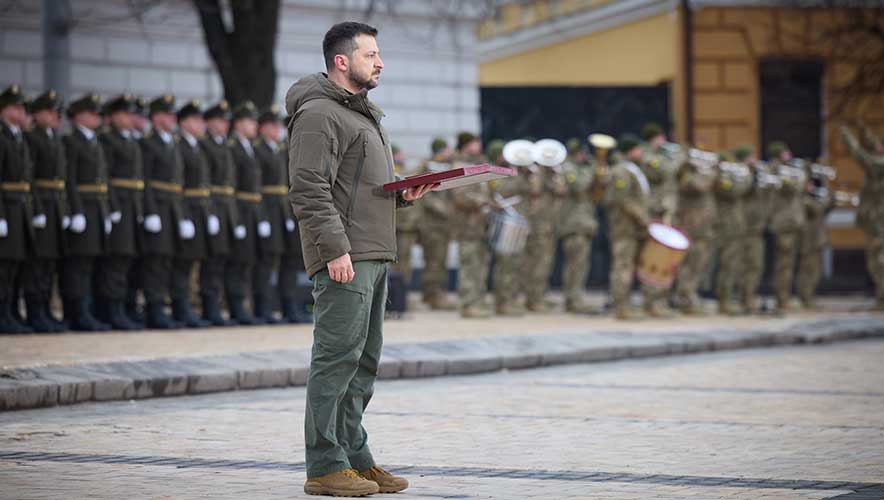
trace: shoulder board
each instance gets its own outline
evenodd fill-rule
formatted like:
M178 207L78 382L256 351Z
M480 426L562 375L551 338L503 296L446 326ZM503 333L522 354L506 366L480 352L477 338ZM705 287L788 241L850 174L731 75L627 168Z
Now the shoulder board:
M233 146L237 144L237 142L233 139L227 139L227 142L226 142L228 146Z

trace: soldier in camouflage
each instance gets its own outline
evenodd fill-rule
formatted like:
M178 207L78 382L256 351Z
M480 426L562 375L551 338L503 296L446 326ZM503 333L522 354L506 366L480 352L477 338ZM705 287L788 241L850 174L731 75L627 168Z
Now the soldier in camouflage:
M719 168L719 175L715 185L715 194L718 218L716 226L719 262L719 266L716 284L716 296L721 314L736 315L743 313L742 309L732 302L733 293L744 267L743 253L747 230L746 213L744 207L747 195L752 187L752 175L747 164L740 162L735 163L723 162ZM745 151L740 151L743 159L747 156ZM722 157L727 161L727 153L722 153Z
M805 224L800 237L798 256L798 270L796 278L796 292L804 309L811 310L816 310L815 293L821 277L821 269L822 251L829 243L829 238L826 226L826 217L835 206L834 193L827 188L825 179L815 178L811 187L805 195L803 201L805 213ZM812 177L811 172L807 174Z
M776 299L775 314L784 314L790 305L794 271L800 239L805 223L805 213L803 202L806 185L806 174L802 168L796 168L789 165L792 160L792 153L785 143L777 141L768 145L768 156L771 160L771 168L781 179L782 185L774 197L772 210L771 229L775 237L774 280L773 286Z
M427 193L421 206L423 218L419 227L419 239L424 252L424 267L421 278L423 300L432 310L453 310L457 305L449 299L447 293L448 286L447 257L448 249L451 238L451 193L447 191ZM431 143L432 158L423 165L423 173L443 171L451 168L452 150L444 139L438 138Z
M884 311L884 145L880 137L874 137L867 128L865 132L865 148L847 127L841 126L841 133L851 155L863 168L865 175L865 181L860 192L860 202L857 212L857 225L866 232L866 261L868 270L875 284L875 310Z
M756 154L751 146L740 146L734 152L734 159L749 166L752 177L752 185L746 194L742 204L742 216L745 226L744 235L741 239L740 266L738 285L740 296L740 303L745 313L754 314L760 311L756 295L764 270L764 254L765 250L764 231L768 223L774 192L778 185L771 182L771 177L766 165L759 162Z
M397 260L391 267L391 287L398 286L404 286L407 290L411 282L412 272L411 250L418 240L420 224L423 214L420 206L413 206L406 210L397 211L396 223ZM414 173L405 171L406 167L402 150L394 143L391 147L393 157L395 174L399 177L405 177Z
M594 176L594 167L586 150L579 139L573 138L566 143L569 153L569 157L562 166L563 173L568 193L561 210L558 227L558 236L561 240L564 255L563 276L563 289L565 297L565 311L573 313L590 313L596 311L585 302L584 289L588 277L592 243L592 239L596 232L598 225L595 215L595 207L591 198Z

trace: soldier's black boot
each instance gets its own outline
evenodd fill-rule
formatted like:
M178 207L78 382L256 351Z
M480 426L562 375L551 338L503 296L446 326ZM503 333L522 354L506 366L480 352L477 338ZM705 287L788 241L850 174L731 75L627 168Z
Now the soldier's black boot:
M136 323L131 320L126 313L125 306L122 301L109 301L106 303L107 311L107 321L113 329L118 330L132 331L141 329L142 325Z
M202 295L203 314L203 318L214 326L230 326L235 324L235 322L224 319L221 313L219 302L217 298L209 295Z
M260 323L247 312L244 306L244 299L235 297L231 297L228 301L230 311L231 319L241 325L255 325Z
M146 327L154 329L175 329L181 326L165 313L165 305L161 302L150 302L147 304L146 319Z
M199 318L193 311L188 300L186 299L173 299L172 307L173 311L173 318L178 322L189 328L202 328L210 326L210 323Z
M130 289L127 293L125 307L127 315L134 324L144 325L146 319L144 313L141 309L138 304L136 291Z
M15 320L11 313L11 306L9 302L0 303L0 333L9 334L20 334L31 333L33 330Z
M110 326L98 320L91 314L88 299L71 301L70 306L66 305L66 316L70 307L71 310L70 329L76 331L110 331Z
M263 295L253 295L254 313L257 321L263 324L278 324L281 322L273 317L273 310L268 299Z
M56 327L50 320L47 314L45 305L41 302L27 302L27 318L28 324L35 332L44 333L52 333L57 331Z

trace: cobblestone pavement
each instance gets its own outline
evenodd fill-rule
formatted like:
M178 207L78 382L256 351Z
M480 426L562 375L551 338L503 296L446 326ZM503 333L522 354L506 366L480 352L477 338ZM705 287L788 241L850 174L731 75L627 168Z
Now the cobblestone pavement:
M808 499L873 500L884 496L884 340L869 340L819 346L789 347L495 373L479 376L380 382L365 421L378 461L408 477L413 485L405 494L377 496L402 500L443 498L462 499L605 499ZM303 388L290 388L189 397L71 406L0 414L0 499L228 498L233 499L303 498Z
M183 356L202 356L310 347L312 343L312 325L278 325L272 326L220 328L192 330L83 333L70 332L51 335L0 335L0 368L28 367L50 364L69 364L114 361L128 361ZM384 335L387 344L485 337L579 333L596 330L619 330L646 333L669 330L676 327L683 331L702 331L712 329L738 329L756 327L759 320L785 328L800 321L850 316L852 311L872 304L866 297L821 297L822 311L795 313L783 318L749 316L743 317L710 316L634 322L621 322L607 316L590 316L566 314L530 315L519 318L496 318L488 320L464 320L456 313L421 310L408 314L404 319L386 321ZM590 296L590 303L601 305L606 300L604 295L596 293ZM707 301L709 311L715 311L714 303Z

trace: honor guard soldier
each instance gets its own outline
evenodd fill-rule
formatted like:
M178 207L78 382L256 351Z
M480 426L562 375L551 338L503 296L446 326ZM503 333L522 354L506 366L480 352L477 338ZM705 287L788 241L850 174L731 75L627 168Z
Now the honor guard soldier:
M608 216L613 260L610 275L610 292L615 317L619 319L637 319L643 316L642 312L633 308L630 304L630 294L635 274L635 266L641 242L646 238L648 226L650 222L649 206L650 200L650 188L648 180L636 163L641 160L642 152L638 137L632 134L625 134L619 141L618 146L623 155L622 159L613 167L610 174L611 179L606 189L603 200Z
M143 97L137 97L135 100L135 112L133 115L133 133L136 140L140 140L148 132L150 128L148 105L146 101Z
M211 207L210 198L210 171L207 156L197 140L205 134L205 125L199 101L192 100L180 108L177 114L179 137L176 142L183 164L183 212L182 219L193 224L194 235L188 239L182 235L173 265L174 269L171 288L173 319L191 328L209 327L210 322L202 319L193 312L190 301L191 293L191 277L195 267L206 259L208 253L209 237L209 224L213 225L212 229L217 235L218 227L217 218L210 222Z
M282 130L282 118L278 106L274 105L259 115L258 139L255 149L261 165L262 179L262 203L264 212L271 225L271 236L261 241L262 252L260 266L272 263L276 272L276 293L282 309L283 321L291 323L302 322L306 320L303 304L296 304L298 272L304 272L299 233L292 206L288 199L289 186L288 177L288 152L285 144L280 142ZM256 316L263 318L267 322L272 322L272 295L254 294ZM265 290L273 291L272 283L266 283ZM257 274L261 275L270 274L265 271Z
M447 258L449 243L451 239L451 193L447 191L439 191L426 194L422 206L423 220L419 228L419 237L424 253L424 267L421 278L423 300L432 310L453 310L457 306L449 298L447 293L448 287ZM438 172L450 169L453 151L444 139L436 137L431 144L432 158L425 164L423 173Z
M177 250L179 239L188 240L196 236L193 221L182 219L183 166L173 133L175 129L176 120L174 95L166 94L151 101L149 106L152 131L141 140L145 181L143 237L144 237L143 282L145 298L147 303L146 326L150 328L170 329L182 326L165 313L165 301L171 287L173 272L173 260Z
M235 238L226 276L226 283L228 302L232 319L244 325L260 324L260 319L254 317L246 311L244 301L251 282L252 293L259 292L258 280L253 278L260 249L258 241L270 237L272 230L263 213L261 189L261 170L252 142L257 136L257 111L252 101L245 101L234 110L232 122L233 132L228 143L232 151L236 170L236 196L239 215L239 222L234 230Z
M110 326L96 319L90 309L93 271L95 260L104 255L107 249L107 237L112 225L108 204L108 170L103 150L98 140L96 130L101 126L100 101L97 95L91 94L72 102L68 108L68 115L73 127L72 133L64 138L67 176L66 185L70 217L67 236L67 255L63 264L61 281L65 315L71 329L81 331L109 331Z
M138 302L138 292L143 289L142 276L142 263L140 255L133 259L128 276L127 283L128 286L126 298L126 310L129 317L135 323L144 325L145 317ZM140 141L149 130L148 104L143 97L135 97L135 113L132 114L133 123L132 134L136 142L140 144ZM139 229L138 236L139 244L144 233ZM143 222L143 218L139 218L139 224Z
M133 117L136 111L134 96L124 94L109 101L104 105L109 121L106 131L99 135L108 169L109 180L109 203L111 230L108 239L108 253L96 263L96 304L99 318L117 330L136 330L144 326L128 317L125 305L129 284L129 273L134 261L139 255L141 230L140 221L143 216L142 208L144 185L141 149L134 135Z
M54 90L48 90L34 99L29 108L34 122L32 128L25 134L34 164L34 174L32 186L32 195L34 202L34 213L33 222L35 237L34 254L25 265L22 274L23 291L27 306L27 324L37 332L60 332L66 329L63 323L56 320L50 310L50 306L55 276L59 260L64 256L64 231L63 222L67 216L67 205L65 189L66 168L63 146L58 131L61 119L62 100Z
M227 145L230 114L228 103L224 99L204 112L203 116L206 123L207 135L199 141L206 154L209 170L210 192L210 212L206 226L209 237L207 257L200 268L200 289L204 318L215 326L227 326L236 323L223 318L220 306L221 292L224 288L227 260L230 255L235 229L238 225L238 215L235 197L236 171L231 150Z
M23 130L28 123L24 96L17 85L10 85L0 95L0 333L31 333L33 329L19 321L20 315L15 313L19 307L18 294L14 284L23 264L33 256L33 233L31 202L31 183L33 171L29 149Z

